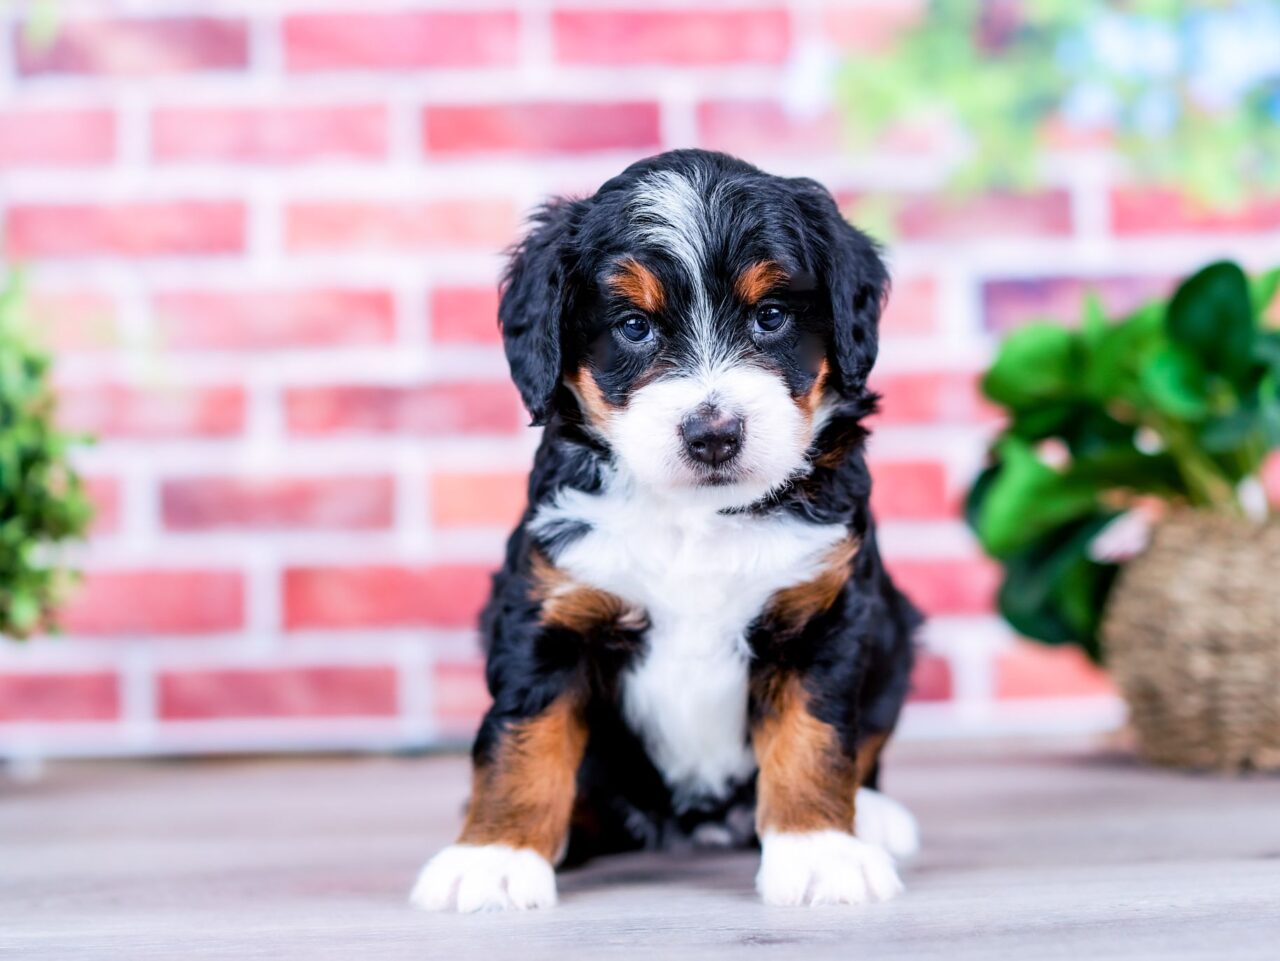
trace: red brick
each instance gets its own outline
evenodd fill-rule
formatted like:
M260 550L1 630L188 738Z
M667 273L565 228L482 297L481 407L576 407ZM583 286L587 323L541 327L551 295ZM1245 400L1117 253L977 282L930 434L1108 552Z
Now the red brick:
M115 673L107 671L46 673L16 673L0 675L0 723L84 722L116 720L120 714L120 699L119 680Z
M999 567L983 557L936 559L914 558L890 558L889 568L897 583L927 615L969 615L990 613L994 608L994 598L1000 579Z
M919 23L927 12L927 0L880 0L880 2L861 2L856 4L829 3L823 13L822 26L823 38L846 52L865 54L880 53L891 49L904 32Z
M699 104L697 110L698 140L702 147L748 156L763 154L795 153L804 154L836 150L840 140L839 126L834 113L825 112L813 117L792 115L779 101L759 99L707 101Z
M265 529L324 528L351 529L387 528L393 521L394 482L389 476L329 476L321 478L267 478L199 477L166 480L161 486L161 509L165 528L184 531L236 528Z
M9 256L20 258L99 256L135 257L239 253L244 249L246 212L242 203L218 201L180 201L176 202L137 202L108 205L78 204L17 204L9 208L6 220L6 250Z
M388 566L290 568L284 572L284 621L287 630L349 628L406 627L473 628L490 586L490 567L474 565L439 565L416 568Z
M882 411L874 420L880 425L926 424L933 423L986 423L998 418L997 412L984 401L979 392L977 374L969 371L939 370L933 371L886 373L873 374L869 382L872 389L883 394Z
M1011 238L1070 235L1072 228L1071 204L1068 192L1055 190L1032 194L997 194L962 200L941 196L919 196L904 198L896 217L898 230L904 238L914 240L960 240L992 237Z
M388 113L383 105L354 105L278 107L201 107L189 106L156 110L153 119L153 154L161 162L222 161L241 163L300 163L333 158L363 160L385 159L388 149Z
M80 167L107 164L114 158L116 147L115 119L111 111L104 109L26 109L0 110L0 169L22 167Z
M497 284L480 287L443 287L432 290L429 301L432 338L441 343L496 344L501 342L500 328L497 321L498 301Z
M1005 332L1034 320L1051 319L1074 325L1080 321L1087 292L1092 291L1097 295L1108 313L1114 315L1127 314L1149 300L1167 295L1172 285L1167 278L1141 276L1091 278L1053 277L1006 279L989 281L983 285L983 303L986 329L997 332Z
M286 247L292 252L371 250L378 251L472 248L498 250L510 243L516 234L518 219L514 206L506 200L448 200L422 202L303 202L292 204L286 208Z
M31 327L44 344L59 352L103 350L119 346L120 340L116 325L116 310L114 302L108 295L88 290L74 291L34 291L28 303L27 313Z
M423 147L428 153L442 155L505 153L524 155L541 155L627 149L656 149L661 143L658 103L651 101L604 103L539 101L527 103L491 105L451 105L429 106L423 112Z
M1215 207L1170 190L1150 189L1118 189L1112 193L1111 202L1113 228L1119 235L1137 235L1184 231L1207 232L1246 232L1273 231L1280 226L1280 196L1256 197L1234 208L1229 206Z
M779 64L787 58L791 44L791 23L783 8L718 9L697 11L681 10L649 10L641 9L599 10L579 9L554 11L552 24L556 58L562 62L616 67L643 64L698 65L742 64Z
M524 472L470 473L441 473L433 475L431 486L431 513L434 524L439 527L478 526L510 527L520 519L527 502L528 475Z
M949 661L941 656L920 651L917 656L912 675L909 699L914 702L931 702L951 700L953 688L952 670Z
M21 26L14 27L18 72L23 75L44 74L97 74L119 76L148 76L245 68L248 63L248 28L244 20L212 17L177 17L134 19L60 19L48 45L30 42Z
M496 10L477 12L315 13L287 16L284 22L285 63L290 71L311 71L345 69L394 70L512 65L517 61L519 22L515 11Z
M318 718L395 716L398 709L396 669L390 666L335 665L329 666L171 670L163 672L158 679L158 712L163 720L208 720L242 718Z
M239 630L244 622L244 586L239 572L220 570L143 570L109 571L88 572L61 617L62 626L70 634L117 636L203 634Z
M486 686L484 660L478 657L473 659L443 661L432 666L434 718L445 729L452 732L472 734L492 701Z
M116 533L119 529L121 510L121 486L118 478L97 476L83 478L86 493L94 507L94 518L91 533L96 536Z
M937 461L920 460L916 461L872 461L871 468L873 481L872 494L872 506L877 518L921 520L947 518L955 515L959 505L949 492L945 466Z
M935 330L938 311L938 296L936 286L932 280L924 278L910 278L894 282L881 324L882 333L887 336L903 334L925 334Z
M59 421L66 429L110 437L163 439L190 436L228 436L242 432L245 416L245 398L242 388L226 386L202 388L160 387L146 390L114 384L93 387L64 389L59 392Z
M291 348L326 347L391 343L395 338L395 306L391 291L366 289L258 290L230 291L174 290L155 295L151 305L161 327L160 339L165 347L249 351Z
M336 433L402 433L431 436L459 433L513 433L526 423L519 400L513 387L505 380L489 383L470 381L410 387L356 386L312 387L290 389L286 394L286 421L291 434L318 435Z
M1090 663L1082 651L1074 646L1052 647L1031 643L1019 643L1015 648L998 656L995 663L995 696L1000 699L1047 698L1106 696L1115 695L1115 688L1102 670Z

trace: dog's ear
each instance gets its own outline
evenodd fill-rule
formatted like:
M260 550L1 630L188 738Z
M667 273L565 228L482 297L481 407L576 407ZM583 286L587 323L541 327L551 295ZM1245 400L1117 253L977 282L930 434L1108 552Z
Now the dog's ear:
M833 348L841 392L852 397L862 393L877 356L880 314L889 292L889 275L874 241L846 221L829 192L814 180L798 179L793 182L805 218L822 284L828 294L834 322Z
M561 377L561 327L569 306L570 291L567 246L581 207L580 201L554 200L533 214L531 231L513 250L502 281L499 315L505 350L513 379L535 426L545 424Z

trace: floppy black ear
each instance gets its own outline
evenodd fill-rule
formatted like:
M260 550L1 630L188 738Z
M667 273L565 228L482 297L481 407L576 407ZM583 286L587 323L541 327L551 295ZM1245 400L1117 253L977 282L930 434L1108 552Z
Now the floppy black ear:
M546 204L533 215L531 232L513 250L502 281L499 315L505 350L513 379L535 426L546 423L552 401L561 379L561 325L568 306L569 289L566 256L567 243L579 210L579 201L557 200Z
M809 180L795 181L810 230L814 235L814 247L822 282L827 290L834 320L834 356L842 392L853 397L862 392L877 355L880 314L889 292L889 277L876 243L845 220L831 195L821 185Z

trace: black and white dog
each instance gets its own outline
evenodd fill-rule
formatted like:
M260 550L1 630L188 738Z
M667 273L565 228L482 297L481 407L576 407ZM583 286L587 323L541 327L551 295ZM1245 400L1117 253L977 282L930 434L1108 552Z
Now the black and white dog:
M635 164L587 198L549 203L509 263L499 315L511 372L535 423L546 425L529 482L528 510L512 536L483 619L492 705L475 742L473 789L460 839L426 864L411 897L423 909L464 910L543 907L556 901L553 865L604 853L685 843L762 846L758 891L771 904L857 903L890 897L902 890L892 858L914 851L917 832L908 811L876 792L879 756L907 695L917 614L883 569L870 510L862 421L876 406L865 382L877 354L877 328L889 278L872 241L844 221L828 191L809 179L780 179L723 154L676 150Z

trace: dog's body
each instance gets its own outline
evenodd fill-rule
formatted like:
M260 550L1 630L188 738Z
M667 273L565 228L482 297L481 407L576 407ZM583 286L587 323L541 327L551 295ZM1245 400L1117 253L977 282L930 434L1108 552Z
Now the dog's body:
M682 150L635 164L589 199L551 204L512 260L499 311L513 376L543 436L530 480L528 510L512 537L483 619L493 704L476 739L473 793L461 839L426 865L413 900L427 908L531 907L554 902L553 861L670 844L763 845L760 893L773 903L855 902L890 896L900 888L889 854L854 833L856 796L858 832L902 851L914 843L909 815L874 792L878 757L906 697L917 613L888 579L877 551L860 421L875 407L864 381L875 357L878 318L888 279L871 243L842 220L830 196L812 181L775 178L724 155Z

